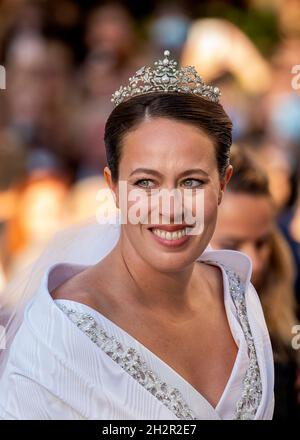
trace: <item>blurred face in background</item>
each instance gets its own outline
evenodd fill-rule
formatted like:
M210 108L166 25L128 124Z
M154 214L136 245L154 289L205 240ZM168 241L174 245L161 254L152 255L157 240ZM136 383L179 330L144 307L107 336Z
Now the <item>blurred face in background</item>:
M120 5L106 5L95 9L90 15L88 19L85 40L89 50L99 49L108 54L112 54L118 58L124 58L131 52L134 41L134 37L133 24L131 18L126 9L125 9Z
M49 40L47 41L40 37L34 36L17 37L10 46L7 69L10 80L6 93L7 109L11 123L14 127L19 129L19 133L23 140L34 136L34 131L48 120L56 119L57 110L64 107L70 85L70 76L72 59L71 54L66 46L58 42Z
M231 249L243 252L250 257L253 267L252 278L252 282L257 289L263 281L264 275L268 268L271 250L271 236L272 232L274 211L270 198L266 196L258 195L252 195L244 193L237 193L228 191L224 196L223 200L220 206L215 232L211 242L212 246L217 249Z

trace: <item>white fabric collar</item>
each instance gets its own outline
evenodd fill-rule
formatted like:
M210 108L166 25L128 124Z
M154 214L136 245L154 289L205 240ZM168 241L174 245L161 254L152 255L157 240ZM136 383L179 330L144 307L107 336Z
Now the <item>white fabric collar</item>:
M252 272L252 263L249 257L245 254L239 251L231 250L215 250L209 245L202 254L197 260L204 261L215 261L228 267L238 274L242 281L247 287L250 283Z

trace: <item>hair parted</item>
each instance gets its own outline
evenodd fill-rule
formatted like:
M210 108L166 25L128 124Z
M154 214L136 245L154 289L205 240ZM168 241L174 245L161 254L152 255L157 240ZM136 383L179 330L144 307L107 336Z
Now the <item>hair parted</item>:
M230 147L232 143L232 122L222 107L219 103L211 102L201 97L183 93L161 92L156 92L151 94L139 95L119 104L111 113L106 123L104 138L106 150L107 162L112 174L113 181L117 182L119 173L119 165L122 153L122 142L126 134L133 130L147 118L167 118L193 125L201 130L211 138L215 145L218 170L222 178L230 161Z

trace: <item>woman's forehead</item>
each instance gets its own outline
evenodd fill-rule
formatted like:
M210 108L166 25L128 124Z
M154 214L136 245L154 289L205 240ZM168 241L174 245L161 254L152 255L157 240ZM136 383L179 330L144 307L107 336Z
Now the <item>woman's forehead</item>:
M199 142L199 140L209 144L213 143L212 138L200 128L191 123L186 122L164 117L157 117L153 118L147 118L141 122L125 136L125 142L129 143L133 141L142 139L144 143L152 142L154 140L166 142L170 141L174 144L181 143L183 139L187 141L184 143L193 142Z
M214 144L211 138L203 132L190 124L169 120L164 121L162 117L160 120L143 123L135 130L129 133L123 143L122 148L122 153L123 165L130 162L131 168L143 167L168 168L168 166L174 169L175 163L177 168L192 167L204 163L208 167L216 165Z

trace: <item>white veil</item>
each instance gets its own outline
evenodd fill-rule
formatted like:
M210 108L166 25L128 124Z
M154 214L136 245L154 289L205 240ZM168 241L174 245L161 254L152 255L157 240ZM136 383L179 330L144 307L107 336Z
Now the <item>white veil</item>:
M0 379L4 370L8 356L11 344L23 320L24 308L35 295L45 272L50 266L62 262L87 265L94 264L110 252L118 241L120 234L120 223L108 222L104 224L100 224L95 221L83 226L76 226L64 231L57 233L44 252L34 263L15 278L9 284L0 295Z
M37 292L46 271L53 265L59 263L70 263L84 265L93 265L107 255L117 243L119 239L121 230L121 217L114 213L105 219L105 223L100 223L95 220L83 225L70 227L69 229L57 233L42 254L34 263L12 280L0 295L0 378L2 376L8 357L10 347L17 332L23 320L24 310L29 301L32 299ZM207 249L211 248L209 244Z

